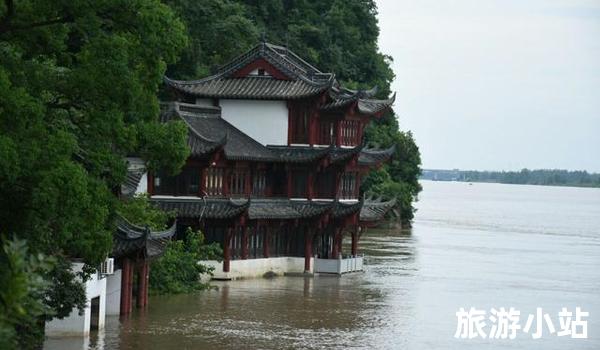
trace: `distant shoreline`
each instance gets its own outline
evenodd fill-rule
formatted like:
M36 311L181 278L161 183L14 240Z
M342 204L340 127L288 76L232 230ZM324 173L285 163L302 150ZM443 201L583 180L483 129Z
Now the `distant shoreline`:
M546 169L534 170L524 169L520 171L469 171L455 169L451 170L433 169L424 169L419 180L447 181L481 183L494 183L524 185L550 186L592 188L600 188L600 174L583 171L553 170L544 170Z

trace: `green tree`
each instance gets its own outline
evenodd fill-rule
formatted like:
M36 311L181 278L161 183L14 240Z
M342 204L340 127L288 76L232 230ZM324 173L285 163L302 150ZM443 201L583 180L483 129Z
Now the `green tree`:
M0 254L0 283L3 287L0 291L0 349L27 348L36 343L43 334L39 326L40 320L43 320L44 316L54 311L42 302L45 296L50 290L50 285L44 277L52 268L53 260L40 255L30 255L25 240L4 240L2 247L2 254Z
M44 302L53 309L49 314L62 318L76 305L82 302L81 297L67 291L76 282L74 274L62 273L68 258L82 258L90 266L96 266L110 250L114 215L117 201L113 194L125 178L126 168L124 157L130 154L142 154L150 168L164 168L174 172L182 165L188 154L185 125L177 123L160 124L158 120L158 101L156 93L167 64L173 63L186 43L184 27L169 7L156 0L116 0L88 1L84 0L24 1L4 0L0 5L0 234L3 242L12 237L26 239L32 254L44 253L55 257L59 261L45 277L53 287ZM2 270L0 274L13 273Z
M220 261L222 258L222 250L218 243L205 244L204 237L201 232L197 232L188 227L183 240L174 240L169 242L166 248L165 254L152 264L150 271L150 276L149 280L151 292L157 294L172 294L190 292L196 290L208 288L210 284L202 282L202 275L212 275L214 269L215 268L197 263L202 260L216 260Z
M175 10L185 22L190 44L183 53L181 58L176 64L170 65L167 72L168 76L180 79L197 79L211 74L214 67L224 63L228 59L234 57L256 43L259 37L259 33L257 28L247 15L246 9L242 4L227 0L205 0L201 2L190 0L169 0L164 1Z

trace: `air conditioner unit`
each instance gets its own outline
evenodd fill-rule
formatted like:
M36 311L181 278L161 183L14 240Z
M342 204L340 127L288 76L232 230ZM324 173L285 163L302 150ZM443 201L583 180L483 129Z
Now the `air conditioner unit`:
M114 258L108 258L101 264L100 269L100 274L105 275L112 275L114 272Z

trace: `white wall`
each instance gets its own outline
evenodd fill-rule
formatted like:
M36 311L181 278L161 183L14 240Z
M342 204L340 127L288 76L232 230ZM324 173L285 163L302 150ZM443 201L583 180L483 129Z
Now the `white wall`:
M120 313L121 282L122 270L120 269L114 271L114 274L107 276L106 289L106 315L119 315Z
M222 117L242 131L264 145L270 144L277 145L287 145L288 121L288 110L286 101L237 100L222 99L219 101L222 111Z
M140 194L149 192L148 191L148 182L147 173L144 173L142 176L135 192L135 194Z
M200 261L200 263L206 265L215 267L213 279L229 279L250 278L263 277L264 273L271 272L280 275L287 273L303 273L305 257L275 257L271 258L248 259L242 260L230 260L230 272L223 272L223 263L216 261ZM309 272L313 273L314 258L311 258L311 269Z
M47 337L76 336L85 336L89 334L91 319L91 299L99 296L99 308L100 312L99 317L99 329L103 329L105 320L106 296L106 278L98 279L98 274L94 273L91 277L85 284L87 303L83 315L79 315L78 309L74 308L69 316L63 319L54 319L46 324L45 332ZM83 263L74 263L72 269L76 272L81 271Z

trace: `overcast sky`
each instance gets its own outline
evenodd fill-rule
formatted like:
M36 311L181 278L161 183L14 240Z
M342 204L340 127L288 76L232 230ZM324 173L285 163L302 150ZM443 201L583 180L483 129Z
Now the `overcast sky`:
M403 130L412 130L421 150L424 168L453 168L487 170L511 170L524 168L554 168L579 169L600 172L600 0L378 0L381 51L392 56L396 79L392 87L398 94L395 106Z

